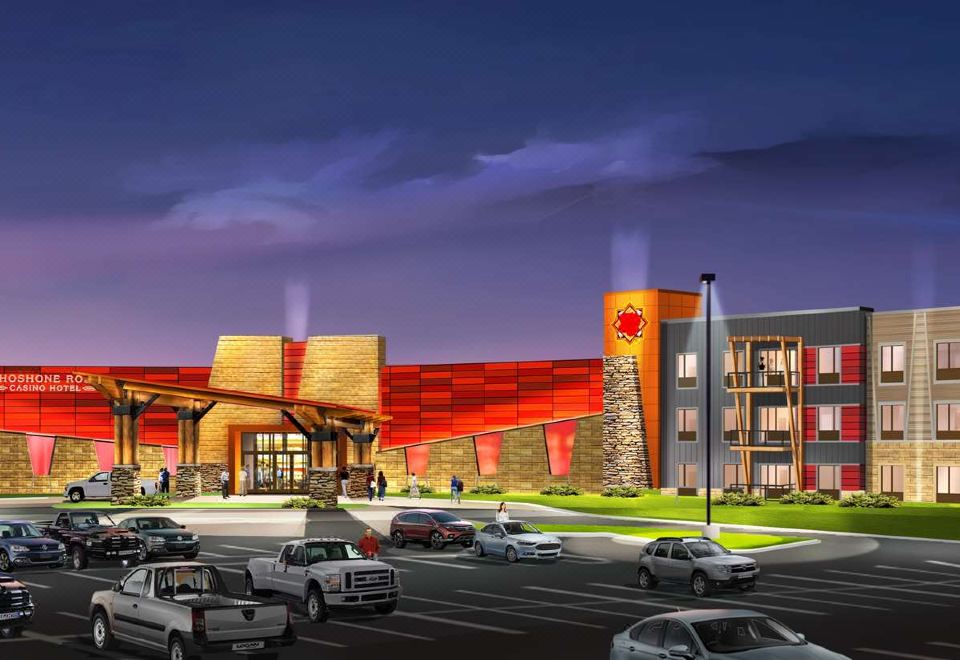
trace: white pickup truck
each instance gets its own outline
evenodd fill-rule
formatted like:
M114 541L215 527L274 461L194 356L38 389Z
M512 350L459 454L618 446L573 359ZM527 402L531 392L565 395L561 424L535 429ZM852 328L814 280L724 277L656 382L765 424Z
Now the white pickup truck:
M70 482L65 485L63 497L75 503L88 499L111 499L111 472L98 472L88 478ZM140 495L151 495L156 494L157 490L156 482L143 478L141 482Z
M276 596L304 604L310 621L317 623L326 621L331 609L373 607L378 614L390 614L397 608L400 592L399 576L396 570L386 563L368 559L355 544L338 538L311 538L290 541L285 544L276 559L260 558L250 559L245 573L245 592L253 596Z

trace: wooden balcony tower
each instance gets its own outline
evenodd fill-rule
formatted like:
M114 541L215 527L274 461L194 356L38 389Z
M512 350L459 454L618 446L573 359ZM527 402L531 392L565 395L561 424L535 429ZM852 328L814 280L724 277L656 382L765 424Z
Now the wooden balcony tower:
M791 452L795 490L803 490L803 445L805 417L802 413L804 401L803 340L800 336L727 336L733 371L724 374L726 389L734 395L737 427L735 443L731 443L730 450L739 452L749 493L754 483L752 472L754 452ZM753 394L780 394L784 396L789 428L784 436L782 431L755 430L753 416ZM776 357L776 361L761 368L755 358L755 351L763 351L769 357ZM741 365L738 351L742 353L745 364Z

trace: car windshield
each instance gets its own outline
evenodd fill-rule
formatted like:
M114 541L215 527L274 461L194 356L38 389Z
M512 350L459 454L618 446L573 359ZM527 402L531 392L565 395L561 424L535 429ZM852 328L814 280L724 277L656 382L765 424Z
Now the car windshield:
M34 526L28 523L0 523L0 538L39 538L43 536Z
M460 518L453 514L446 512L434 512L430 514L435 521L439 523L445 523L462 522Z
M177 529L181 526L168 518L143 518L138 521L138 527L143 530Z
M311 565L323 561L334 561L364 559L364 555L354 544L345 542L319 542L317 543L310 543L305 545L307 565Z
M193 597L206 593L219 593L219 582L216 574L209 566L184 566L164 569L158 579L158 592L160 596L180 596L187 595Z
M529 523L525 522L507 522L503 524L505 532L510 535L521 534L537 534L542 533L536 527Z
M705 541L688 542L684 544L685 546L694 557L699 558L724 555L730 553L724 547L712 541Z
M805 643L784 625L768 617L757 616L710 620L692 624L704 645L710 653L732 653L770 647L800 645Z
M72 525L78 529L84 529L97 526L115 526L114 522L108 515L95 512L85 512L83 513L71 513L70 518Z

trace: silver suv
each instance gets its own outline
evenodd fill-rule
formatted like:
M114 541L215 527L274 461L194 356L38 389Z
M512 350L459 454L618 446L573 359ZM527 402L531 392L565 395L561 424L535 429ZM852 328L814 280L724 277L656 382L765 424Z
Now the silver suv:
M638 584L643 589L652 589L662 580L688 583L696 597L708 597L714 588L738 588L743 591L755 588L759 572L756 562L752 559L732 554L722 546L711 540L700 537L662 537L646 545L640 556L640 565L638 569Z

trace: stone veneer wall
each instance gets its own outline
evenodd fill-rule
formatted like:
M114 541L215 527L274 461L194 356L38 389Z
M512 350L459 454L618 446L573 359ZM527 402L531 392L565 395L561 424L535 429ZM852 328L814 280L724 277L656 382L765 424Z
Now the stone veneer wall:
M226 463L202 463L199 467L199 475L202 492L221 492L220 474L228 467ZM229 487L231 492L236 492L237 490L235 481L237 476L231 474Z
M180 497L190 498L199 496L202 493L200 471L200 466L193 464L180 464L178 468L177 482L175 487L171 485L171 492Z
M308 473L308 493L311 498L323 501L326 508L332 509L337 508L339 488L340 485L337 478L337 468L327 467L321 468L309 468Z
M111 475L111 503L116 504L121 503L133 496L140 494L141 478L140 479L141 469L139 465L114 465Z
M320 336L308 338L299 391L300 398L357 407L375 411L379 409L379 389L380 371L385 363L386 349L385 338L377 335L355 335L351 336Z
M629 355L617 356L607 356L603 358L603 399L604 403L603 426L603 486L630 486L649 488L653 485L647 442L647 437L640 384L637 356Z
M349 479L347 486L348 497L352 499L367 498L367 485L374 474L374 465L353 464L348 466Z

